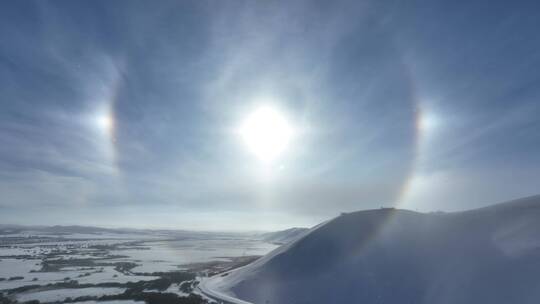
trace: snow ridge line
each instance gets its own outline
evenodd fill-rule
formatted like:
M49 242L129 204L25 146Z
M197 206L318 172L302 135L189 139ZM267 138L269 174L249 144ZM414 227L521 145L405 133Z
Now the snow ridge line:
M206 285L206 279L202 279L198 285L197 289L198 288L200 292L209 297L217 301L222 304L253 304L253 303L238 299L220 292L209 289Z

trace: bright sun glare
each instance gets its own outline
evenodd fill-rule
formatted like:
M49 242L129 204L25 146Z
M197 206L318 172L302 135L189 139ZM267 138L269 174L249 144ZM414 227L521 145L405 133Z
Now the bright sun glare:
M241 126L240 133L248 148L252 152L261 160L267 162L274 160L285 150L292 136L293 131L283 115L277 111L269 107L262 107L250 114Z

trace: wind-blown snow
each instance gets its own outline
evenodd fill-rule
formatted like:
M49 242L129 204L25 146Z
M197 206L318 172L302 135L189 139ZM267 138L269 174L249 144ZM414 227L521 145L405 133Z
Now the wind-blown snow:
M255 303L383 303L470 304L483 303L498 304L514 303L527 304L540 303L540 195L485 208L457 213L432 213L426 214L403 210L387 209L362 211L343 215L310 230L305 236L294 242L280 247L254 263L221 276L208 279L202 283L205 290Z
M286 244L290 242L294 241L300 238L310 230L307 228L300 228L296 227L280 231L265 233L259 236L261 239L266 242L278 244Z

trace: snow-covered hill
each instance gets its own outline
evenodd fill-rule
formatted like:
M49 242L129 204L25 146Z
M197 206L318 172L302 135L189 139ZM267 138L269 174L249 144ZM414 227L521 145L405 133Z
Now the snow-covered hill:
M540 303L540 195L476 210L453 213L433 213L425 214L404 210L390 209L370 210L345 214L311 229L306 235L294 242L284 245L252 264L204 282L204 288L255 303L414 303L439 304L516 303L525 304Z
M289 229L273 232L264 233L259 236L262 240L270 243L281 244L286 244L296 240L306 234L310 230L307 228L303 228L295 227Z

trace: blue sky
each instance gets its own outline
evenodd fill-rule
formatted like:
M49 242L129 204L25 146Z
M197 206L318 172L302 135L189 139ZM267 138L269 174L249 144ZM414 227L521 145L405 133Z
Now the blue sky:
M4 223L39 224L70 224L201 229L272 229L311 225L345 211L393 205L422 211L467 209L540 193L540 65L539 6L533 1L404 1L145 1L13 1L0 4L0 221ZM261 163L245 146L236 131L241 122L263 104L278 110L297 131L284 152L270 163ZM102 123L105 118L114 128Z

